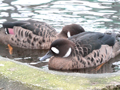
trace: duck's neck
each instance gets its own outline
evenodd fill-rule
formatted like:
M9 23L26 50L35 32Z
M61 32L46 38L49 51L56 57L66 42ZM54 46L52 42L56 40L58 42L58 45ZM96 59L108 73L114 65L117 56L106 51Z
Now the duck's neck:
M66 35L61 32L57 34L58 39L59 38L63 38L64 39L68 38Z

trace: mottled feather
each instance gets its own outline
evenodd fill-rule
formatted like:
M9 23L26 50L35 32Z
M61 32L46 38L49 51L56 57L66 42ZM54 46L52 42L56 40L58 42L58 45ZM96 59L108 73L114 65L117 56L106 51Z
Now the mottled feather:
M53 55L49 62L49 67L50 69L63 70L72 70L85 68L94 67L99 65L108 61L112 58L113 58L120 53L120 42L115 38L118 38L117 35L113 34L107 34L96 32L84 32L73 36L67 40L63 39L59 39L54 41L51 45L51 47L55 47L59 50L59 54L57 55L52 52L51 53L51 49L47 55ZM68 48L72 48L72 53L67 57L63 57L66 53L67 50L68 52ZM47 56L46 56L42 58L42 60L46 59Z
M24 48L35 49L49 49L52 42L57 39L59 38L63 38L67 39L68 38L67 33L68 32L70 32L71 35L74 35L79 33L84 32L84 30L80 25L74 24L68 25L63 27L63 29L60 33L56 32L56 31L53 27L48 24L47 23L33 20L23 20L23 21L7 22L3 23L3 28L0 28L0 42L3 42L5 44L10 44L12 46ZM8 34L5 34L6 33Z

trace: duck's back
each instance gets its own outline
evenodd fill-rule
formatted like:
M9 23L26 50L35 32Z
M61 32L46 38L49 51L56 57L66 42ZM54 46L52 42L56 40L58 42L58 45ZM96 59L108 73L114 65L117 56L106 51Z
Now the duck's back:
M77 53L81 53L83 57L84 56L85 56L92 52L94 50L101 49L99 48L103 45L107 45L112 46L115 44L115 36L107 34L96 32L85 32L81 33L77 35L73 36L70 38L68 39L72 41L76 44L77 49L76 50Z
M25 29L29 30L33 32L33 34L37 35L42 36L45 34L52 36L55 36L57 32L56 31L53 27L48 24L44 22L33 20L22 20L22 21L8 22L3 23L3 27L6 28L13 28L14 26L18 26L18 28L21 27Z
M37 49L49 49L50 45L56 38L57 33L55 29L49 25L47 23L33 20L25 20L27 21L23 21L7 22L3 23L3 27L7 30L8 33L4 35L4 32L2 36L3 36L5 40L4 41L5 44L10 44L10 45L24 48ZM12 35L11 33L12 31Z

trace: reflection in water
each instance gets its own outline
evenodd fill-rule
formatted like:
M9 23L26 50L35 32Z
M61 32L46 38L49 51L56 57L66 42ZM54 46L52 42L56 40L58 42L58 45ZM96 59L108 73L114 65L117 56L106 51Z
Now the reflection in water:
M43 21L51 25L59 32L62 28L63 26L67 24L76 23L80 24L84 27L86 31L97 31L102 32L115 30L119 30L120 26L120 2L117 0L62 0L64 1L58 0L4 0L0 1L0 9L1 7L0 14L0 23L2 23L5 21L10 21L28 19L35 19L41 21ZM29 50L17 48L14 48L13 55L9 55L7 48L8 47L1 44L0 45L0 55L6 57L11 58L15 60L30 64L31 62L32 64L33 65L39 67L46 65L48 64L46 62L42 63L38 62L37 56L38 57L42 56L48 51L40 50ZM89 72L96 73L109 72L113 72L113 70L111 67L113 62L115 61L119 61L119 57L117 57L104 65L99 71L95 72L91 71L93 70L91 69L80 70L80 72L84 72L88 73Z
M88 31L102 31L106 30L106 31L120 28L119 22L120 20L120 16L119 18L120 13L119 9L120 7L120 3L115 0L116 1L112 0L105 1L97 0L76 0L72 1L64 0L65 1L57 0L43 0L45 1L37 0L15 0L3 0L1 6L0 4L1 11L0 9L1 15L1 23L6 20L9 21L17 19L31 19L29 18L36 19L42 21L44 21L50 24L55 27L59 32L63 26L67 24L76 23L80 24Z
M11 13L16 13L20 14L20 12L18 11L16 6L11 4L13 1L16 1L14 0L5 0L1 2L4 3L5 3L5 7L4 5L2 8L6 7L6 5L6 3L8 7L10 7L4 10L5 9L2 10L1 8L1 15L2 17L0 18L5 19L8 21L12 21L16 19L13 19L11 15L13 14ZM2 14L3 12L3 16ZM11 7L12 7L12 8L11 9Z
M109 4L111 7L109 10L110 13L110 11L115 13L108 15L110 14L108 14L103 17L109 18L107 19L113 20L111 22L107 22L105 21L104 23L107 28L112 28L112 29L116 28L120 28L120 16L119 18L120 14L120 8L119 10L120 6L120 2L116 2ZM104 5L105 7L105 4L101 4Z
M44 65L47 65L47 62L40 63L38 59L38 57L42 57L47 51L48 50L36 50L30 49L32 50L28 49L25 49L13 47L13 54L11 55L9 54L8 47L6 45L0 44L0 55L4 57L11 58L9 59L14 59L15 61L19 61L24 63L28 63L28 64L35 65L34 64L32 64L30 63L35 63L35 64L36 65L34 66L41 67Z

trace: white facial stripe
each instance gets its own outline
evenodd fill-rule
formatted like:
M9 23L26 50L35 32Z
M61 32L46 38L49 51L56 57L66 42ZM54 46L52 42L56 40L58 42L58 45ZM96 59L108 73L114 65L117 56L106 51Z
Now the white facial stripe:
M63 57L68 57L71 53L72 49L70 47L67 52Z
M55 47L52 47L51 49L54 53L59 54L59 50Z
M71 37L69 30L67 33L68 38Z

